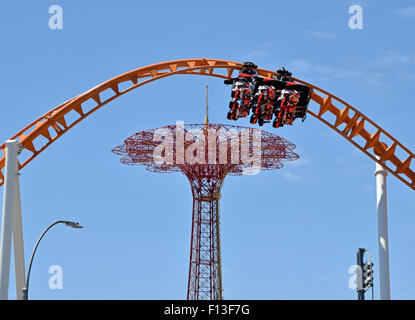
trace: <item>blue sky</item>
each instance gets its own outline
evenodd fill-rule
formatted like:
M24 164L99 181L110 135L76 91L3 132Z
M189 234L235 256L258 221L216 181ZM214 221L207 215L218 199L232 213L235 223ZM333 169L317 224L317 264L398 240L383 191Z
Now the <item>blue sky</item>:
M411 1L262 1L260 5L247 1L132 1L3 1L0 5L0 93L0 140L5 141L22 128L52 108L112 77L139 67L168 60L203 57L239 61L253 61L263 68L275 69L284 65L297 77L335 94L367 115L411 150L415 150L413 86L415 81L415 48L412 34L415 27L415 3ZM182 299L186 298L189 255L192 199L188 180L181 174L158 174L121 164L111 149L136 132L175 123L178 119L190 123L203 122L205 85L209 85L210 121L250 126L248 118L232 123L226 117L230 89L221 80L194 76L177 76L154 82L117 99L77 126L22 170L21 184L26 262L40 232L56 219L78 220L86 229L75 230L60 226L50 231L40 245L32 271L30 295L32 299ZM264 128L296 144L301 159L275 172L265 172L255 176L229 177L225 180L221 203L224 295L225 299L356 299L356 293L348 287L348 268L354 264L357 247L366 247L371 251L375 265L375 280L377 297L377 238L374 163L344 139L314 118L310 117L304 122L280 129ZM412 248L415 241L415 199L413 191L389 174L388 181L391 293L393 299L411 299L415 298L414 254ZM355 3L363 7L363 30L350 30L348 8ZM48 288L50 265L62 265L64 278L62 291ZM50 5L60 5L63 9L63 30L49 30ZM14 285L12 280L9 295L14 298Z

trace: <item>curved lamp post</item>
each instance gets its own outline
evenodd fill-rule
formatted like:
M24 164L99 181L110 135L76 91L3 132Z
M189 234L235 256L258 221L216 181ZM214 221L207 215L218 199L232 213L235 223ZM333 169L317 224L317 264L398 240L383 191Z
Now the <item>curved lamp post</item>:
M24 300L28 300L28 296L29 284L31 269L33 260L38 246L40 242L43 237L47 232L50 229L54 226L60 223L64 223L67 226L74 228L84 228L79 223L70 221L56 221L49 226L43 231L41 235L37 241L31 256L25 286L26 287L22 289L22 299Z

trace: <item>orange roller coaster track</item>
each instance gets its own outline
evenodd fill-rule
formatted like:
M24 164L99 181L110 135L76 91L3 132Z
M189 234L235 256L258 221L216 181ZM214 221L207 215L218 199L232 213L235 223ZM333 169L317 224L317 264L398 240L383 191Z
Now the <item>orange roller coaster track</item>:
M222 78L231 78L235 70L242 70L242 64L237 62L203 58L169 61L151 65L136 69L111 79L72 99L55 108L25 127L11 138L19 141L24 149L28 151L30 155L19 163L19 169L24 167L61 136L84 119L111 101L132 90L150 82L170 76L178 74L204 75ZM294 77L294 81L313 87L312 100L317 103L317 106L310 105L308 113L323 122L351 143L369 157L383 166L392 174L415 191L415 173L410 167L414 154L378 125L349 104L324 90ZM0 161L0 187L4 182L3 170L5 165L5 143L0 146L4 153ZM257 69L259 75L270 77L277 73L262 69ZM69 113L77 115L74 117L68 117ZM388 139L389 146L384 142ZM315 106L317 110L311 111ZM90 107L92 101L94 107Z

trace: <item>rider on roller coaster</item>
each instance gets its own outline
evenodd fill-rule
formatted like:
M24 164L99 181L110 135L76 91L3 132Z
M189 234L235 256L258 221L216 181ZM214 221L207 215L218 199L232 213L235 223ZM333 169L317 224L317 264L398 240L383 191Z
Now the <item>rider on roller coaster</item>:
M277 106L275 110L276 119L274 119L273 123L273 127L277 128L281 127L285 124L291 125L295 119L296 107L300 100L300 95L297 91L284 89L281 94L277 101Z
M226 117L231 120L236 120L240 117L244 117L248 115L254 95L256 88L257 71L255 70L257 66L251 62L245 62L243 65L244 69L241 70L237 78L234 78L229 80L225 80L225 84L233 84L231 95L232 99L229 105L230 109Z
M273 78L267 77L262 77L257 79L256 93L252 105L253 114L250 119L250 122L254 124L257 123L261 126L266 122L271 122L274 113L276 117L280 116L284 116L284 121L276 121L279 119L275 119L274 124L278 122L283 124L286 123L285 118L294 120L295 116L295 106L291 106L290 108L284 108L284 113L281 113L281 100L282 102L281 94L287 87L298 84L291 82L292 78L287 78L293 74L284 68L276 70L277 74Z

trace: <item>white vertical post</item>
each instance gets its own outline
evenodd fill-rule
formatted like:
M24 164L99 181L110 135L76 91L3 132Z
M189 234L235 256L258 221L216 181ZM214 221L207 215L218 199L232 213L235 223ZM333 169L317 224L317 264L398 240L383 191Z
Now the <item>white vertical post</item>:
M390 284L389 261L388 231L387 206L387 197L386 180L387 172L383 166L377 163L375 172L377 195L377 213L378 235L378 245L379 277L380 299L383 300L390 300Z
M16 296L17 300L22 300L22 291L25 286L25 267L24 256L23 233L22 222L20 193L19 174L16 175L15 192L14 212L13 219L13 240L14 256L15 274L16 292Z
M10 269L11 247L13 221L16 185L16 176L18 173L17 150L17 142L14 140L7 140L5 146L6 155L5 164L5 170L4 174L5 178L4 187L3 208L2 215L1 236L0 245L0 300L8 300L9 276Z

